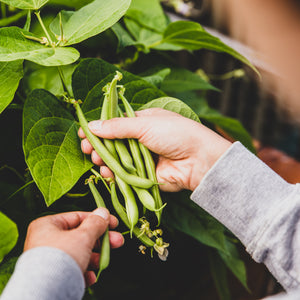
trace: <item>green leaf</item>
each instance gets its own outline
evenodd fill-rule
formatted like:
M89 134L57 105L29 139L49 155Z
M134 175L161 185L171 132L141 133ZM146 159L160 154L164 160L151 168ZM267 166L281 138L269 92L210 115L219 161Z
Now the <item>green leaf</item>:
M201 90L213 90L218 91L218 89L213 86L198 75L186 69L182 68L172 68L170 73L165 79L162 83L161 89L167 93L178 93L186 91Z
M134 20L143 27L150 29L156 32L163 32L167 25L167 19L165 15L159 0L133 0L126 14L126 16Z
M57 67L49 67L45 68L41 66L31 73L27 75L24 79L24 84L29 91L30 92L35 89L44 89L50 92L55 95L61 95L65 92L58 72ZM71 82L72 74L75 68L76 68L76 64L71 64L73 65L62 66L61 69L64 75L68 89L68 90L72 91Z
M49 3L49 4L61 6L64 6L72 8L78 9L92 2L94 0L50 0Z
M167 225L194 238L196 240L203 244L221 251L227 251L225 240L225 227L222 225L188 198L190 197L186 192L182 192L175 195L168 195L168 209L165 210L162 221Z
M228 282L227 269L224 263L221 259L219 255L214 251L210 251L208 255L210 264L210 269L215 285L217 289L220 300L232 300Z
M157 86L159 89L161 86L161 84L169 74L170 74L171 70L170 68L159 68L159 70L147 72L139 75L140 76L146 81L153 85Z
M14 268L18 258L16 257L12 257L14 258L11 258L7 261L4 263L0 265L0 296L10 278L14 270Z
M204 113L200 113L199 116L200 118L220 127L222 129L231 137L235 140L239 141L252 152L256 154L256 150L253 144L253 140L249 133L248 132L244 127L239 120L228 117L222 115L218 112L213 110L209 110L208 112Z
M85 100L89 92L99 83L109 75L114 74L114 76L117 70L123 74L122 84L135 80L139 80L139 77L130 73L126 71L121 70L115 66L103 60L99 59L92 58L88 58L82 60L75 70L72 77L72 84L73 88L74 96L77 99ZM100 93L103 94L102 88L103 86L101 85L97 93L96 97L98 97Z
M23 59L31 61L41 65L48 66L56 66L65 65L73 63L78 60L80 55L78 51L74 48L68 47L56 47L58 48L47 47L37 42L27 39L24 35L33 37L37 37L28 32L17 27L6 27L0 29L0 61L13 61Z
M160 43L159 48L174 50L173 45L177 46L179 48L177 50L181 49L192 50L206 49L209 50L226 53L230 55L239 60L250 67L256 72L259 73L255 68L246 58L230 47L224 44L220 39L213 36L204 30L204 28L198 23L190 21L177 21L169 24L164 33L163 39Z
M131 46L136 44L136 43L128 32L128 31L125 30L120 23L115 23L111 28L114 33L118 39L118 49L119 51L128 46Z
M106 30L116 23L125 13L129 7L131 0L114 0L106 1L100 0L96 0L91 3L72 13L68 12L64 12L63 25L64 38L66 41L64 45L71 45L79 43ZM59 18L58 15L51 26L51 30L56 34L60 34L59 29Z
M195 121L200 122L199 118L195 112L186 104L182 101L178 99L170 97L160 97L162 98L155 99L147 103L140 108L141 110L144 109L156 107L162 108L171 111L178 113L182 115Z
M90 169L92 165L83 154L80 148L80 140L77 134L78 126L72 115L60 104L56 97L44 90L34 90L27 99L24 107L23 118L23 146L26 162L37 185L44 196L46 204L49 206L70 190L84 173Z
M48 0L2 0L0 1L6 3L6 4L20 9L29 10L37 10L39 9L48 2L50 1Z
M23 76L23 61L21 60L16 60L18 61L10 62L0 62L0 80L1 84L0 89L0 113L10 104L14 97L16 91L19 85L19 83Z
M14 222L1 212L0 213L0 263L1 263L4 257L13 249L17 242L18 238L18 230L16 225Z
M249 289L247 283L247 277L245 263L240 259L238 251L236 245L227 239L226 244L227 252L221 251L218 252L221 258L224 262L226 265L236 277L243 285L249 293Z
M147 28L142 26L138 22L133 19L128 19L130 18L124 17L124 22L127 28L136 41L135 44L137 47L139 46L145 49L142 50L147 53L152 46L158 41L162 40L162 34L157 32L152 29Z

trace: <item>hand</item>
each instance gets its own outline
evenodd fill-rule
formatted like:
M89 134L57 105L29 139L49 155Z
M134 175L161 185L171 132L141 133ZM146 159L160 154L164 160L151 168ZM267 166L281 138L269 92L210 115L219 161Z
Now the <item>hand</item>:
M92 270L97 269L100 255L92 250L97 247L97 243L108 227L114 228L118 225L118 221L115 216L110 215L107 209L101 208L91 212L70 212L46 216L35 220L29 225L24 247L24 251L37 247L43 246L54 247L59 249L70 255L77 262L85 277L87 287L96 282L96 275ZM117 248L123 245L124 241L123 237L119 232L109 231L111 248Z
M216 133L199 123L172 112L162 109L154 108L136 112L137 118L117 118L105 121L94 121L89 123L89 129L96 135L102 138L115 139L134 138L138 140L152 151L158 155L157 170L156 168L158 182L162 183L159 188L164 191L175 192L183 189L194 190L207 172L225 151L230 147L231 143ZM81 146L84 153L92 155L93 162L98 165L103 166L105 165L86 138L81 128L78 135L83 138ZM105 168L101 168L101 176L108 177L113 175Z

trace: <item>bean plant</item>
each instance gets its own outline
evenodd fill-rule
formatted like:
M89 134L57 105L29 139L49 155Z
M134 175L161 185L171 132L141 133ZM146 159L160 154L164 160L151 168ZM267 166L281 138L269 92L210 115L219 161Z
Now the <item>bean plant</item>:
M209 262L206 272L211 274L221 299L231 299L226 275L228 269L248 289L244 262L240 259L238 249L239 243L229 231L189 199L190 195L186 190L175 194L161 193L155 174L155 164L150 151L136 140L101 140L90 133L87 127L88 121L118 117L135 117L135 111L147 108L158 107L173 111L199 122L204 122L212 128L220 128L232 138L240 141L254 152L251 137L238 121L224 116L208 106L205 96L208 91L220 92L204 76L176 63L175 55L182 52L192 56L201 49L222 53L231 56L242 64L257 72L247 59L206 31L199 23L187 20L172 22L164 10L159 0L49 0L2 0L1 4L0 37L0 117L2 133L0 171L0 292L12 273L17 257L21 255L27 227L30 221L42 215L72 210L91 210L98 206L106 206L122 220L121 228L128 241L122 249L110 252L107 232L102 239L102 246L97 285L87 291L86 297L91 298L98 293L105 296L115 275L122 267L119 257L125 256L143 263L156 274L163 268L169 268L173 256L178 266L178 259L184 261L195 243ZM106 164L115 172L115 179L103 178L88 156L82 153L77 133L80 125ZM133 282L125 276L119 281L125 283L133 289ZM175 255L180 246L184 248L185 255L179 258ZM144 275L139 286L149 285L149 279ZM126 291L125 284L120 284L120 293ZM156 289L163 295L165 286ZM185 280L185 274L178 274L181 278ZM110 270L116 272L110 276Z

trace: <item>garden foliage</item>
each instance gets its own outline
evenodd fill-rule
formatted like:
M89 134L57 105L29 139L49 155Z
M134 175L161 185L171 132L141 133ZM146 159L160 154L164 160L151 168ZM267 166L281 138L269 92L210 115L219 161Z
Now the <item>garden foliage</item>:
M0 188L0 291L12 272L15 260L21 253L27 225L33 219L41 215L73 209L94 209L84 182L94 164L81 151L77 133L79 126L73 107L63 101L66 95L83 102L82 109L88 120L99 119L103 100L103 87L111 81L117 70L123 73L122 85L127 89L125 95L135 110L153 107L160 107L180 114L198 122L202 121L214 128L218 126L234 139L239 140L250 149L254 151L250 136L238 121L224 116L209 107L205 97L207 91L220 92L205 79L194 72L175 64L171 57L180 51L188 51L192 56L195 51L203 49L227 54L254 69L244 57L204 30L200 24L190 21L171 22L158 0L96 0L92 1L46 0L5 0L0 2L2 15L0 33L0 114L1 125L7 124L9 137L5 133L1 143ZM172 254L172 238L187 236L206 249L211 263L207 272L211 272L222 299L230 299L225 266L247 287L245 267L237 252L238 242L226 228L189 200L190 194L184 191L173 195L162 193L163 201L168 203L163 214L162 223L169 236L171 258ZM19 129L22 121L22 135ZM10 160L9 155L17 156ZM14 126L10 125L13 119Z

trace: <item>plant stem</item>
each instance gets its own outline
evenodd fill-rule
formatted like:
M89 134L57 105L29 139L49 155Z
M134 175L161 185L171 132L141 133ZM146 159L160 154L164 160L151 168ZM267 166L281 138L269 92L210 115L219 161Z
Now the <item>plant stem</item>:
M56 67L58 68L59 75L63 86L63 88L67 94L69 96L67 97L71 97L73 96L71 91L69 90L67 85L66 80L61 67L60 66Z
M8 26L9 25L15 22L16 22L23 17L27 15L27 12L26 11L22 11L16 14L6 18L2 18L0 21L0 27Z
M1 13L2 19L6 18L6 4L5 3L1 3Z
M0 172L6 169L11 171L12 172L23 182L25 182L25 180L21 174L14 168L7 165L3 165L5 166L0 167Z
M55 46L45 26L40 15L40 11L36 11L35 14L36 15L39 22L44 32L45 33L50 45L54 48Z
M162 42L162 40L160 40L148 46L148 48L153 48L161 44Z
M16 194L23 190L30 185L34 183L34 180L31 180L31 181L25 184L16 191L9 196L9 197L2 201L1 205L5 205L3 204L7 203L7 201L14 197Z
M97 177L95 178L100 178L103 183L107 189L110 194L111 192L111 191L106 181L101 175L101 174L93 169L91 169L91 172Z

